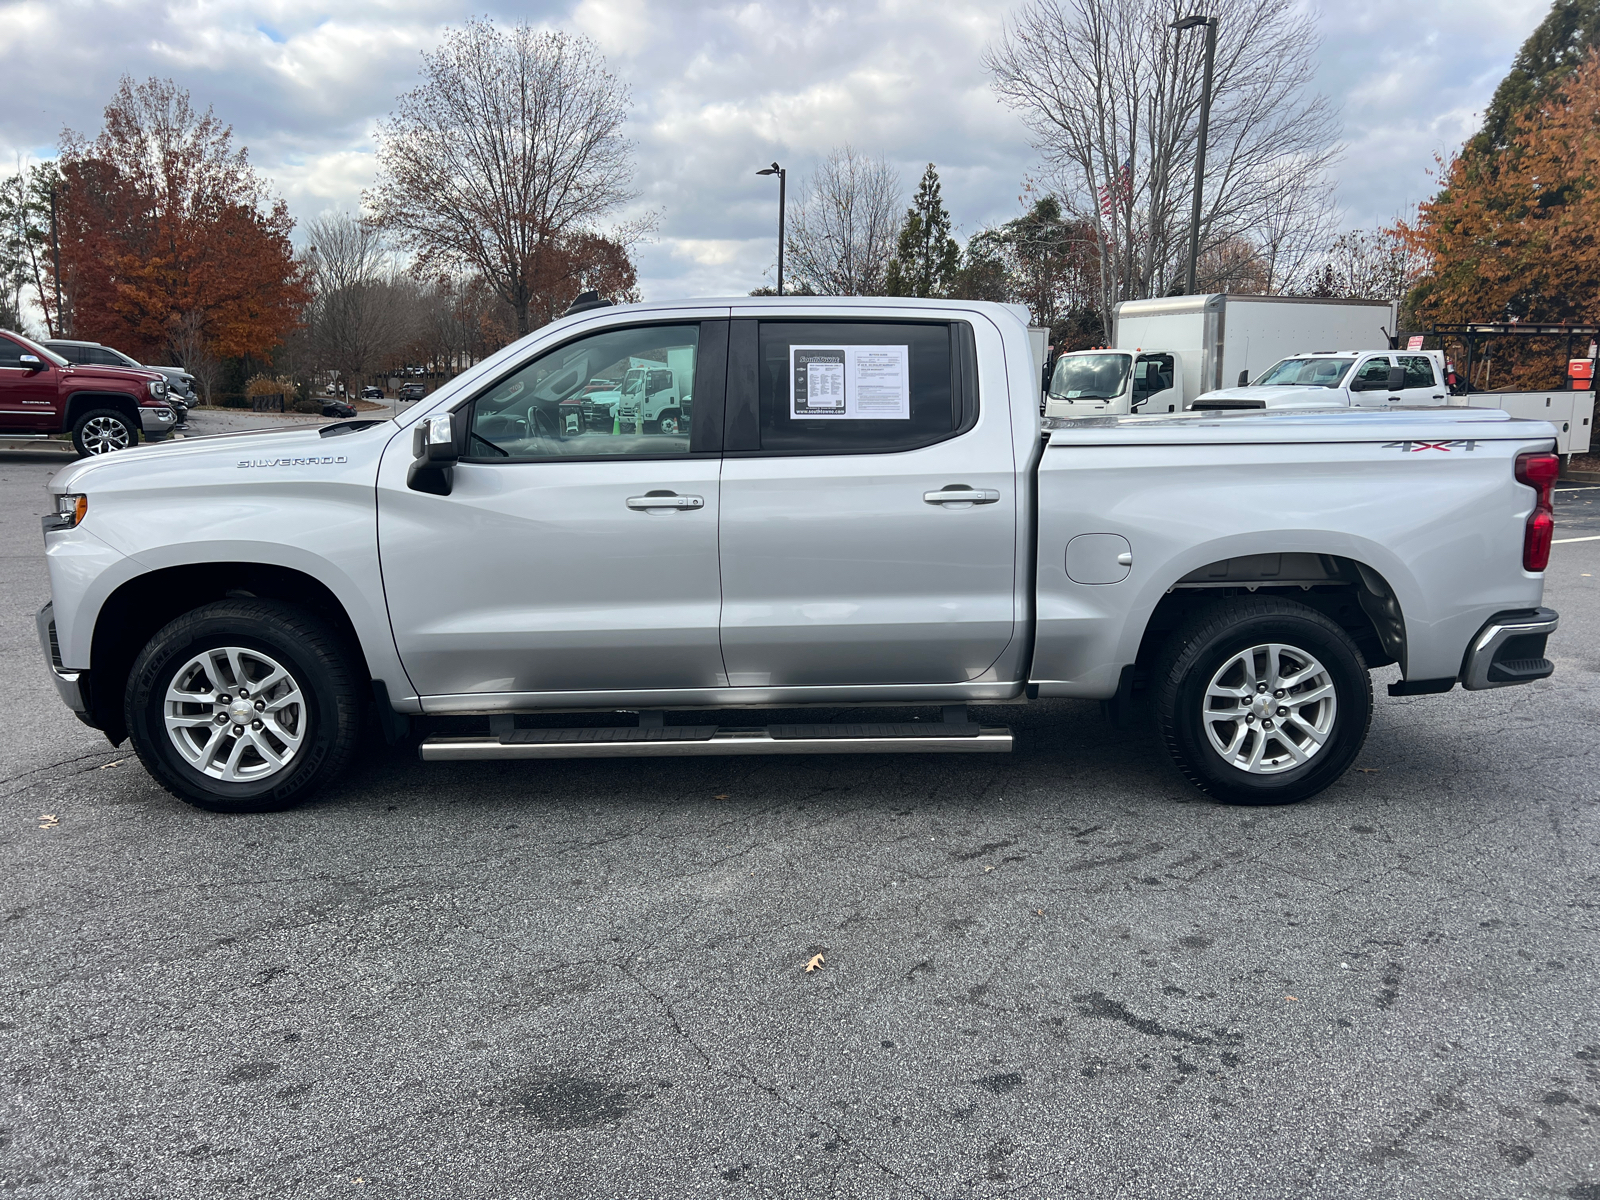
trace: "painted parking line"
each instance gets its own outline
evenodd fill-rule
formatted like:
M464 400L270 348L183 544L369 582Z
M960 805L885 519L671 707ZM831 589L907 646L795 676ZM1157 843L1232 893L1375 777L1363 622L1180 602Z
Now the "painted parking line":
M1554 539L1552 544L1564 544L1580 542L1600 541L1600 535L1595 535L1591 536L1560 539Z

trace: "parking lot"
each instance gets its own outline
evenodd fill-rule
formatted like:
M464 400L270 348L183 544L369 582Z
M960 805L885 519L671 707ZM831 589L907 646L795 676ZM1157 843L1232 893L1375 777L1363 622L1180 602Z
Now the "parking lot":
M1600 488L1558 491L1558 540L1549 574L1545 601L1562 613L1554 679L1503 691L1392 699L1379 688L1372 734L1356 770L1316 800L1284 809L1221 808L1185 785L1145 728L1113 730L1090 702L978 710L1019 733L1010 757L842 757L425 764L375 748L331 796L287 814L228 819L185 807L60 705L40 660L32 614L49 594L38 523L54 461L0 454L0 1159L0 1186L20 1197L453 1196L1555 1197L1600 1200Z

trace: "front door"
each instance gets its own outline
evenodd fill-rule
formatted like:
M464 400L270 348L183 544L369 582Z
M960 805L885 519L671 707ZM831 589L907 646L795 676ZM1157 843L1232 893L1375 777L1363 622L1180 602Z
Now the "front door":
M768 688L956 684L979 679L1013 638L1017 505L1009 409L1002 390L978 407L972 327L964 321L750 320L733 322L721 515L722 649L731 685Z
M0 334L0 429L17 432L52 432L60 429L61 416L58 409L59 369L38 350ZM26 354L43 360L42 365L25 364L20 360Z
M1350 397L1353 407L1374 408L1385 408L1401 404L1400 391L1389 392L1387 384L1392 361L1388 354L1370 356L1357 363L1351 374L1352 384L1359 382L1362 386L1361 391L1351 387Z
M379 483L379 542L385 586L397 648L412 683L423 697L454 697L457 707L510 695L711 688L726 684L718 643L719 428L614 432L609 422L574 430L559 419L561 403L601 379L618 382L640 360L678 371L682 388L720 397L726 358L726 321L616 326L572 340L521 363L454 411L472 429L468 455L455 467L449 496L409 489L410 439L396 439L384 456Z

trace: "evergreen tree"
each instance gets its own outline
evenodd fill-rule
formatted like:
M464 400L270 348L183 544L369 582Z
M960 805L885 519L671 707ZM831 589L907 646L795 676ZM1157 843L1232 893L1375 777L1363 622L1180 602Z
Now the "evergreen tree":
M886 293L892 296L935 297L948 295L960 265L960 249L951 234L951 218L942 203L940 184L934 164L929 163L900 232L895 256L889 263L886 278Z
M1549 13L1522 45L1507 76L1501 81L1485 113L1484 126L1468 145L1479 153L1504 151L1515 141L1519 114L1534 108L1575 75L1591 48L1600 46L1600 0L1556 0Z

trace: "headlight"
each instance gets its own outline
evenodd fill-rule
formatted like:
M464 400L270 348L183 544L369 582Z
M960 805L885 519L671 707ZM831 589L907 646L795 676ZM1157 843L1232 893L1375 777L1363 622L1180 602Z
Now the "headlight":
M88 498L83 494L64 493L56 496L55 513L47 514L43 519L43 527L46 532L73 528L80 524L87 514Z
M163 380L152 380L148 382L149 394L153 397L164 397L167 393L167 383Z

